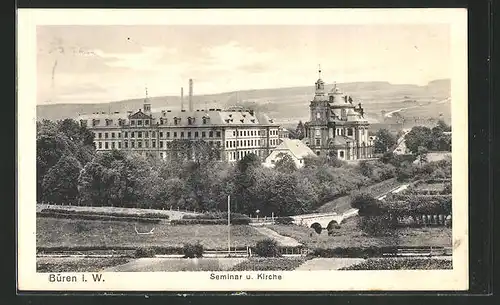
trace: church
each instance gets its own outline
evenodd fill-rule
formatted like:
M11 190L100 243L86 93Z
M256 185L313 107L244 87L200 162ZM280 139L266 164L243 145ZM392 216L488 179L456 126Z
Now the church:
M321 77L321 68L319 71L319 78L315 84L315 95L313 99L310 103L310 120L304 124L305 130L305 136L303 142L307 145L319 156L335 157L341 160L358 160L373 158L373 140L368 134L369 123L364 117L364 111L360 103L355 105L352 97L343 93L339 87L335 84L329 92L325 92L325 84Z

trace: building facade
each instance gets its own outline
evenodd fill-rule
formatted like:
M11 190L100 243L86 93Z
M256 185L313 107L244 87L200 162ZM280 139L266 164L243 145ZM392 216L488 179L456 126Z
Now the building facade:
M351 96L344 94L335 84L330 92L325 93L325 84L321 78L321 69L320 76L315 85L315 95L309 106L310 110L310 121L305 123L305 137L303 140L318 156L334 156L342 160L358 160L372 158L373 154L373 141L369 138L368 133L369 123L364 117L364 112L360 102L356 107Z
M94 143L97 151L105 151L114 149L137 152L144 155L153 155L163 159L167 159L172 148L172 142L176 140L203 141L210 145L218 148L219 159L231 162L239 160L248 154L252 152L264 160L279 143L279 126L271 119L264 114L245 109L206 109L189 111L183 110L175 112L164 110L160 112L152 112L148 97L144 102L144 107L133 113L123 114L118 113L108 114L104 113L80 116L78 120L82 126L87 126L95 135Z

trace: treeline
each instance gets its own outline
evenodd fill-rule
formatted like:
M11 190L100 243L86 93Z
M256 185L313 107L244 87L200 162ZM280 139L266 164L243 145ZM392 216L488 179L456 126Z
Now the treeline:
M349 165L335 159L311 158L305 160L305 166L299 170L288 156L283 157L273 169L263 167L257 156L252 154L235 163L219 162L215 148L205 143L178 143L179 150L173 149L168 163L155 158L116 150L96 154L93 144L93 134L73 120L56 122L44 121L37 124L37 199L39 203L74 205L127 207L165 209L175 208L202 211L225 211L227 207L227 196L231 195L232 212L254 215L259 211L259 216L283 216L309 212L326 202L339 196L347 194L364 186L393 177L397 174L397 167L389 162L362 162L358 165ZM195 153L183 154L186 148L196 148Z

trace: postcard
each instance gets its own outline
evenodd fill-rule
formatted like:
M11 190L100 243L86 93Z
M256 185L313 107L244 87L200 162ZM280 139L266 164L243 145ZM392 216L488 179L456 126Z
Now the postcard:
M114 10L80 9L56 10L20 9L18 15L18 53L17 150L18 154L17 251L18 289L22 291L155 291L324 291L467 290L468 282L467 10L463 9L286 9Z

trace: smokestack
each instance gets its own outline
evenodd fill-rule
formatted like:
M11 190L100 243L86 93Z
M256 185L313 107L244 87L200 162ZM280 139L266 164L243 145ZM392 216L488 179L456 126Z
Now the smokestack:
M193 111L193 99L192 101L193 93L193 80L191 79L189 79L189 110L190 112Z
M184 103L183 87L181 87L181 110L184 110L184 106L183 101Z

